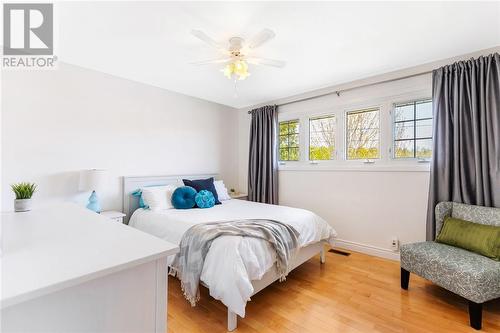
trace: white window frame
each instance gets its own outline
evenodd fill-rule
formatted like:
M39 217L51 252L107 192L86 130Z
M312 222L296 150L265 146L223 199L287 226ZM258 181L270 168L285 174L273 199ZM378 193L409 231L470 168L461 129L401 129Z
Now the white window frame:
M395 157L394 147L395 145L395 110L397 105L409 103L413 103L430 100L432 104L432 100L431 96L426 98L422 98L407 100L400 101L392 103L392 107L390 112L391 120L391 144L389 148L389 153L390 158L394 161L408 161L420 163L430 163L430 158L423 158L413 157L399 158ZM432 122L434 127L434 117L432 117ZM412 120L415 122L415 119ZM432 136L432 140L434 139Z
M280 165L284 165L288 163L298 163L301 161L302 157L302 131L303 133L302 125L303 127L302 120L298 117L290 117L288 118L282 119L278 119L278 129L277 127L278 134L277 132L278 141L277 146L278 144L277 150L278 148L278 164ZM280 136L279 131L280 131L279 127L280 123L285 122L294 121L298 119L299 127L299 134L298 132L299 140L299 160L287 160L283 161L279 160L280 147L279 146L279 138Z
M344 144L344 151L342 156L345 161L349 162L353 161L357 162L361 162L365 164L372 164L383 159L382 144L382 117L381 106L373 106L369 107L346 110L344 113L344 138L343 136ZM379 135L378 139L379 143L379 157L374 159L348 159L347 155L348 153L347 135L348 131L348 125L347 121L349 113L354 113L359 112L368 111L371 110L377 110L379 113Z
M368 171L381 172L392 171L429 172L429 163L422 163L415 159L396 159L392 158L393 138L393 123L394 105L414 100L414 101L430 99L428 90L416 91L393 96L388 96L361 103L347 103L315 109L304 109L296 106L291 110L278 113L278 122L299 119L299 161L279 161L279 171L359 171L364 172ZM346 160L346 124L348 112L366 109L375 108L379 108L380 132L379 142L380 146L380 159L371 160L375 163L368 163L364 160ZM309 118L335 115L336 121L336 141L335 160L309 160Z
M339 158L338 149L339 145L338 138L338 117L336 113L330 112L331 113L320 114L322 115L307 116L307 150L306 148L307 155L307 161L311 164L315 164L327 162L335 161ZM334 131L335 137L335 146L334 155L333 159L325 160L311 160L310 157L310 124L311 120L328 118L332 116L335 120L335 127Z

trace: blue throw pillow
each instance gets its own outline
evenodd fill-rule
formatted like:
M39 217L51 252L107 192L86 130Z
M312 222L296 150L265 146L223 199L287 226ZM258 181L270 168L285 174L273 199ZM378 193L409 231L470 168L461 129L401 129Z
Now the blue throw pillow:
M142 195L142 191L143 190L139 189L135 191L131 194L131 195L138 198L139 200L139 207L142 208L146 209L149 208L144 202Z
M214 206L215 204L215 199L212 193L212 192L206 190L202 190L196 194L195 199L196 205L200 208L210 208Z
M210 191L213 195L215 200L215 204L221 204L218 198L217 192L214 185L214 179L212 176L211 178L205 179L193 180L183 179L183 181L184 185L193 187L196 191L201 192L199 191L205 190Z
M188 186L184 186L178 188L173 192L171 201L173 206L177 209L189 209L194 207L196 203L195 198L197 191L192 187Z

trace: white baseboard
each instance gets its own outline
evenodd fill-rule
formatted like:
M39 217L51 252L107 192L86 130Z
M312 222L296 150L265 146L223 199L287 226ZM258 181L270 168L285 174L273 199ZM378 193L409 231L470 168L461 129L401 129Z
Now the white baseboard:
M399 255L399 251L397 252L391 250L370 245L363 244L341 239L335 239L334 243L336 247L338 247L353 251L384 258L399 261L400 259Z

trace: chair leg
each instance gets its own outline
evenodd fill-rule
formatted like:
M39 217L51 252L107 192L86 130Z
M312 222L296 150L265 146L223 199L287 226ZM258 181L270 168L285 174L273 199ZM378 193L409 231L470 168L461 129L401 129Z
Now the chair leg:
M482 327L482 303L476 303L472 301L469 301L469 305L468 306L469 310L470 326L476 330L480 330Z
M401 288L405 290L408 290L410 274L411 273L403 268L401 268Z

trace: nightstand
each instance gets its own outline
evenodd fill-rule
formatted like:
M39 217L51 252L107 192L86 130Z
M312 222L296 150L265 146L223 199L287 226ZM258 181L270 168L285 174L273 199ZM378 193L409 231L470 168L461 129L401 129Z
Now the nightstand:
M248 194L244 193L232 193L230 192L229 194L232 199L247 200L248 200Z
M124 223L123 222L123 218L127 215L123 213L116 211L102 211L100 214L106 217L107 217L114 222Z

